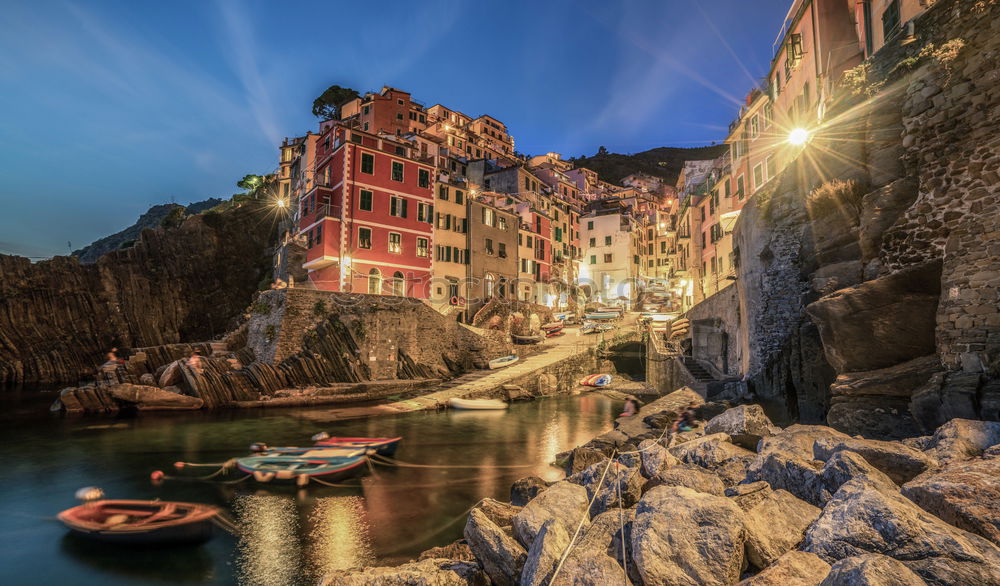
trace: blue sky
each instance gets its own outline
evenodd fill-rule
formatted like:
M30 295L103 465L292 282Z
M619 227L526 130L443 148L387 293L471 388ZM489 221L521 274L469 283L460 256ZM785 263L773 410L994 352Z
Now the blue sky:
M317 127L310 111L312 100L333 83L365 91L390 85L406 89L428 106L439 102L473 115L487 113L505 121L523 153L593 154L601 144L615 152L636 152L659 146L696 146L722 140L744 93L767 69L772 43L791 0L503 1L341 2L267 1L142 2L21 0L5 3L0 56L0 252L37 256L61 254L130 225L148 206L172 200L184 203L237 192L234 182L245 173L273 171L280 139Z

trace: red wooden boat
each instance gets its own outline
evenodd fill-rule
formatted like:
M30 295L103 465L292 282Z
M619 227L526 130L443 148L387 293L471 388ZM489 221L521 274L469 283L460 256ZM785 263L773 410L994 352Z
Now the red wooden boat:
M373 449L377 454L390 457L394 454L396 450L401 437L341 437L325 436L325 432L314 436L315 446L348 448L355 449Z
M213 536L213 521L219 512L218 508L204 504L166 501L122 500L97 500L65 510L58 514L58 519L72 532L85 538L113 543L143 545L152 544L193 544L205 542Z

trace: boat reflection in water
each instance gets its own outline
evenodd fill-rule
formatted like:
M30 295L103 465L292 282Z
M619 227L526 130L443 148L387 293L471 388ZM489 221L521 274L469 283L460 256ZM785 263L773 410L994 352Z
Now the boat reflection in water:
M314 576L321 576L330 571L373 564L375 558L370 539L366 515L364 499L358 496L317 497L312 503L311 510L307 518L306 536L309 544L306 563Z

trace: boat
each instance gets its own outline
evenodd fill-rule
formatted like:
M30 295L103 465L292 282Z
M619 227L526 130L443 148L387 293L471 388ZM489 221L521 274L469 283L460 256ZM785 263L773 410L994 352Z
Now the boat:
M546 338L552 338L561 336L565 335L565 331L564 333L561 328L557 330L555 330L547 331L545 335Z
M596 311L594 312L589 312L584 315L585 320L608 320L617 319L622 316L617 312L607 311Z
M487 399L464 399L455 397L448 400L448 405L454 409L467 410L501 410L506 409L510 406L506 402L496 399L491 400Z
M536 344L544 340L545 336L543 335L534 335L530 336L516 335L512 334L511 337L514 343L521 345Z
M519 357L515 354L513 354L490 360L488 364L490 369L496 369L504 367L513 364L519 360Z
M385 456L392 456L395 452L402 437L345 437L329 436L324 433L313 436L316 446L356 449L374 450L377 454Z
M580 328L581 333L586 334L593 334L606 331L610 331L614 329L614 326L612 324L604 323L596 323L590 322L585 324Z
M540 326L541 330L546 331L555 330L559 330L563 329L564 325L563 321L559 320L554 322L547 323Z
M624 313L624 308L617 306L603 306L597 308L597 312L602 313L616 313L620 318Z
M330 482L353 477L363 473L368 459L364 450L355 451L331 449L307 450L304 455L284 454L268 454L237 459L237 468L244 473L252 475L257 482L268 483L293 483L303 486L313 479Z
M90 539L111 543L138 545L196 544L205 542L213 536L213 522L219 511L217 507L196 503L167 501L123 500L102 499L93 501L65 510L58 514L58 519L74 534Z
M610 384L612 380L612 375L608 374L597 374L584 377L578 383L583 386L604 387Z

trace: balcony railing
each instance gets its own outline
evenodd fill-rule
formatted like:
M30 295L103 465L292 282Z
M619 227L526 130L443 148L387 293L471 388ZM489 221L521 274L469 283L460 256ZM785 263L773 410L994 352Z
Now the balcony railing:
M312 223L327 218L340 219L341 216L342 206L338 204L332 204L329 203L317 205L315 209L310 211L311 212L303 217L310 218L310 220L306 223Z

